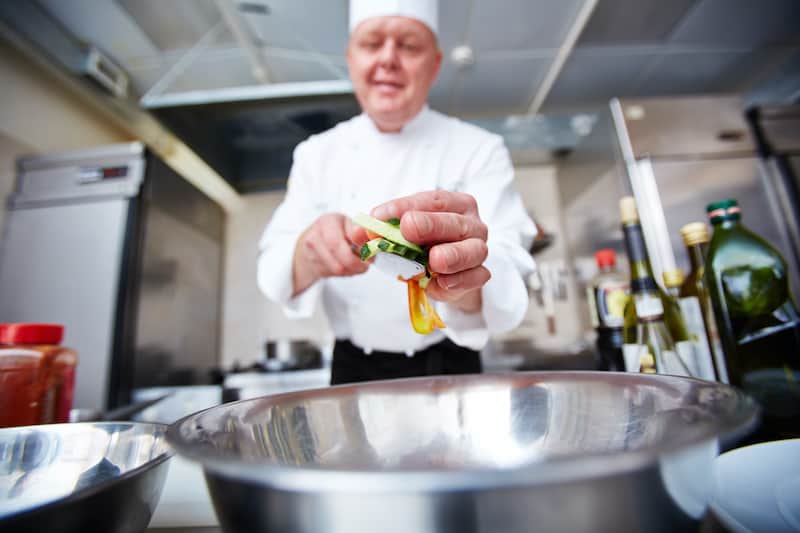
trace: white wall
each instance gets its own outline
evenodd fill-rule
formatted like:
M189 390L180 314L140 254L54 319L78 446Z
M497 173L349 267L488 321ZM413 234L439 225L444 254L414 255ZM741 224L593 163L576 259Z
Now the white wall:
M15 161L18 156L54 151L68 150L133 140L130 136L120 129L109 124L92 109L84 104L60 86L56 81L23 58L17 51L5 43L0 42L0 76L2 92L2 103L0 107L0 225L5 218L6 198L13 189L15 176Z
M284 196L283 192L249 194L243 197L244 207L228 215L226 235L225 271L223 300L222 351L220 363L225 367L237 362L247 364L263 356L264 341L283 338L292 339L311 339L329 349L334 338L320 309L311 320L290 320L286 318L279 306L267 301L256 285L256 262L258 254L257 245L265 226Z
M564 269L568 272L569 265L564 232L563 216L557 180L557 168L551 165L517 167L515 184L529 213L545 231L554 234L554 240L552 245L535 256L538 268L543 270L549 268ZM545 306L540 306L532 292L528 311L520 327L502 336L501 340L529 340L536 346L544 350L560 350L581 340L583 336L578 306L581 302L581 295L577 294L574 285L565 279L566 299L554 301L554 332L548 327Z

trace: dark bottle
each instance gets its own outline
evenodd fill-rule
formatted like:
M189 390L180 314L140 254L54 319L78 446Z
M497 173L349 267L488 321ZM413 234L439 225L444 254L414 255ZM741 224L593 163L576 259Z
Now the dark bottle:
M713 306L731 384L741 388L757 400L762 408L762 423L755 440L770 440L800 436L800 315L790 296L786 264L778 252L769 244L740 223L740 209L735 199L708 204L707 211L714 229L706 261L706 280Z
M599 370L620 371L625 371L622 351L623 341L623 326L625 305L629 297L629 287L628 278L616 269L616 255L613 249L602 249L595 252L595 257L598 268L598 273L591 281L587 289L587 296L589 303L592 322L597 334L596 347L599 358L597 365Z

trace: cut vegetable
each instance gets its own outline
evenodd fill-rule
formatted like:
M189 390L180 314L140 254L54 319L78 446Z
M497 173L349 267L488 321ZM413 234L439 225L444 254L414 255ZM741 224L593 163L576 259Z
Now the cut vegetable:
M405 280L407 286L409 313L412 326L417 333L422 334L429 334L438 328L442 329L446 327L430 302L423 287L421 286L420 279L412 279L410 280ZM429 280L430 278L422 276L422 279Z
M360 251L362 261L367 261L380 252L391 254L416 262L425 270L419 274L408 279L398 276L398 280L407 284L408 305L411 324L415 331L420 334L428 334L439 328L445 328L444 324L429 300L425 290L430 281L436 275L428 269L428 257L427 250L405 239L402 235L399 228L400 220L396 218L390 219L385 222L365 214L360 214L353 218L353 222L380 236L370 240L363 245Z
M419 245L412 243L404 238L399 228L399 223L398 219L389 219L394 221L398 221L398 225L393 225L387 222L382 221L366 214L360 213L353 218L353 222L372 232L377 234L396 244L403 245L419 253L424 251Z

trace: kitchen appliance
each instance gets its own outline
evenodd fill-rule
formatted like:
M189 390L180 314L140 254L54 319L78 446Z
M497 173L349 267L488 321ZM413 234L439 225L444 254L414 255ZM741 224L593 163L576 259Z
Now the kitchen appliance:
M102 410L132 403L132 389L208 382L207 370L218 367L223 230L225 218L223 210L138 143L129 143L18 160L18 175L15 193L11 197L0 253L0 322L51 322L65 325L64 343L81 355L76 378L75 407Z
M5 533L26 533L31 532L72 533L88 532L131 533L144 531L152 517L167 475L168 461L172 454L163 436L167 426L136 423L73 423L0 429L0 529Z
M591 263L592 254L599 248L623 249L617 205L621 197L630 194L635 196L649 255L657 282L662 284L663 272L678 267L690 270L679 229L688 222L706 222L705 206L713 201L735 198L739 200L747 226L773 244L787 260L791 274L791 287L796 301L800 295L800 270L797 180L777 171L778 165L767 160L747 122L744 102L731 95L650 99L615 99L599 111L592 131L559 166L559 188L566 229L565 239L571 260L578 272L576 283L585 283L595 272L579 267ZM795 154L786 163L797 166L797 155L800 151L800 129L790 127L797 124L797 108L782 114L776 108L760 114L761 119L792 116L796 122L772 120L765 129L767 138L780 139L774 145L781 154ZM591 330L588 315L584 313L585 330Z
M226 404L186 417L170 426L166 437L178 454L202 465L220 523L225 532L278 531L315 532L405 532L412 531L463 532L592 531L689 531L704 514L711 494L711 468L719 448L754 424L757 410L752 401L736 389L721 384L670 376L599 372L534 372L389 380L295 392Z

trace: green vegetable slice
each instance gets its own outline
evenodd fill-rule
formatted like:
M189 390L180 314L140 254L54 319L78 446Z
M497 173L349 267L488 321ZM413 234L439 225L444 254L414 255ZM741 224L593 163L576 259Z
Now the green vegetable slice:
M382 221L366 214L361 213L352 218L353 222L365 228L370 231L379 235L390 241L396 245L402 245L418 253L423 253L423 249L418 245L411 242L404 238L398 226L392 225L391 223ZM399 223L398 219L391 219L395 221Z

